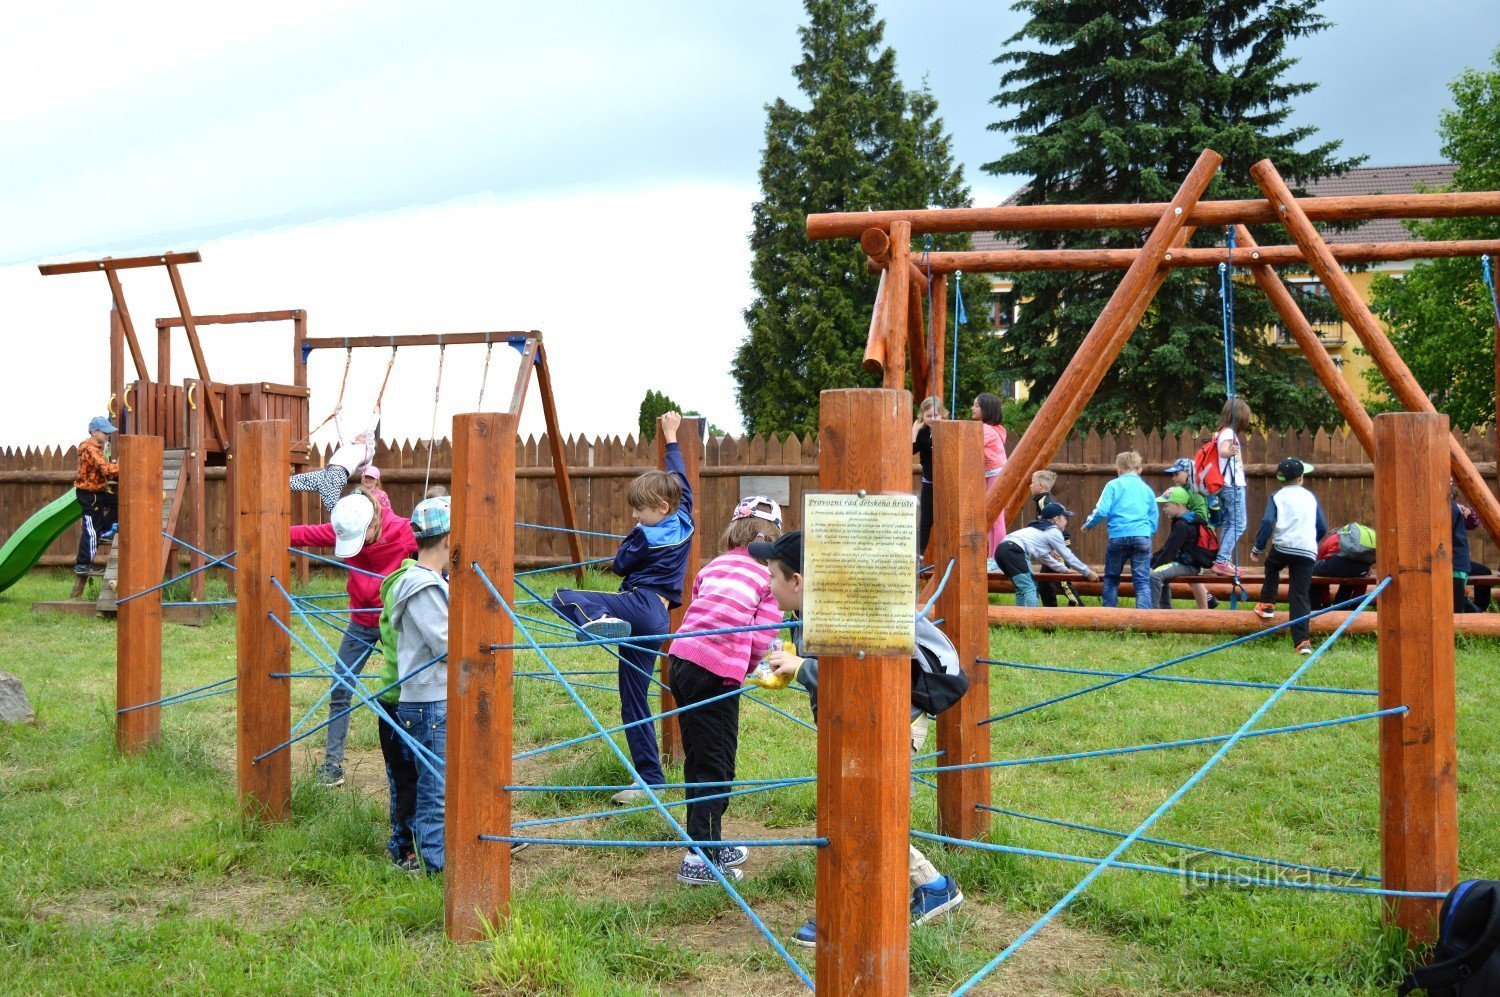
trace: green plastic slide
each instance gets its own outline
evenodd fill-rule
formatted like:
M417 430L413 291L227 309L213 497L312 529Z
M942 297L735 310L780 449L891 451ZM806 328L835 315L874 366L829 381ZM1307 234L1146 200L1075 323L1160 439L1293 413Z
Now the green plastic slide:
M40 559L53 542L70 526L82 517L82 509L72 488L30 517L0 548L0 592L4 591L21 579Z

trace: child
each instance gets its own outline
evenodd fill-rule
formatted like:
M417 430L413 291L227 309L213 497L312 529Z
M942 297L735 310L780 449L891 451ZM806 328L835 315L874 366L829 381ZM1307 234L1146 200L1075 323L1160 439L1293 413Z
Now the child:
M727 793L734 779L739 723L739 696L724 696L742 685L747 673L759 662L776 638L775 629L674 639L669 646L669 686L678 707L684 709L717 697L726 697L678 714L684 753L684 782L688 784L686 829L693 840L722 840L722 818L729 802L723 798L698 803L696 798ZM775 540L781 533L781 509L775 501L758 495L740 501L720 541L721 553L700 570L693 584L693 597L681 621L680 631L696 631L781 623L782 615L770 592L768 568L748 554L746 546L753 541ZM701 849L727 879L738 880L748 851L742 847ZM689 850L682 859L676 879L690 885L709 885L717 881L701 857Z
M983 423L984 455L984 468L987 495L995 487L1001 470L1007 461L1006 446L1006 432L1001 423L1003 412L1002 400L997 395L985 392L976 396L971 409L972 417ZM995 547L1007 536L1003 510L990 526L988 544L989 559L988 566L990 571L999 570L994 558Z
M380 487L381 479L380 469L371 463L364 470L361 480L361 485L364 491L373 497L382 506L387 509L391 508L391 502L387 493Z
M626 496L638 525L622 540L610 570L624 578L617 594L558 588L551 601L552 608L592 637L611 638L666 634L669 629L669 610L680 604L693 530L692 497L676 435L682 416L670 411L661 420L668 471L649 471L634 479ZM620 647L619 682L622 723L635 723L625 731L636 773L648 785L657 786L665 781L660 765L654 722L637 723L653 715L647 696L661 645L660 641ZM645 791L633 788L614 794L613 802L623 805L646 799Z
M328 524L298 525L291 528L290 544L297 547L333 547L335 556L344 560L353 570L347 572L346 588L352 613L338 652L339 677L333 679L329 702L330 717L338 717L329 724L320 780L324 786L337 787L344 784L343 762L350 715L337 716L348 708L353 695L349 684L355 682L380 636L381 581L417 551L410 522L384 507L362 491L358 490L334 503Z
M1178 458L1173 464L1163 471L1170 476L1170 486L1158 497L1163 499L1172 488L1179 487L1185 490L1188 496L1187 508L1197 516L1199 521L1206 524L1211 523L1209 504L1206 498L1199 490L1194 477L1194 468L1190 458Z
M378 685L387 691L380 695L377 701L386 719L377 725L388 782L391 832L387 844L391 860L400 867L414 870L417 866L412 822L415 815L418 779L418 764L396 731L399 721L398 711L400 699L399 639L391 617L392 592L407 571L417 563L415 559L408 558L381 583L380 591L383 607L380 618L380 628L383 662Z
M1043 469L1033 473L1030 484L1031 499L1035 505L1037 518L1047 518L1042 515L1042 510L1056 501L1052 493L1058 475L1050 470ZM1058 594L1061 593L1069 606L1077 607L1082 605L1081 600L1070 582L1066 581L1058 582L1045 581L1036 583L1037 592L1042 606L1053 608L1058 607ZM1065 527L1062 532L1065 544L1071 547L1071 534Z
M1174 578L1198 574L1212 565L1215 553L1200 545L1200 526L1206 526L1206 520L1190 507L1192 495L1186 487L1173 486L1156 500L1170 518L1171 526L1165 544L1151 556L1150 586L1153 605L1159 608L1171 608L1168 584ZM1190 582L1189 586L1200 609L1210 608L1207 586L1200 582Z
M1031 561L1040 561L1051 570L1061 572L1070 567L1093 581L1098 576L1071 552L1066 543L1064 529L1073 513L1059 503L1053 502L1040 509L1040 517L1021 529L1009 533L996 549L996 559L1001 569L1015 586L1017 606L1040 606L1037 588L1031 573Z
M1290 615L1294 621L1310 613L1310 586L1319 543L1326 533L1326 520L1316 498L1303 484L1304 475L1316 469L1293 456L1279 461L1276 478L1284 484L1270 496L1250 556L1254 562L1265 552L1265 576L1256 613L1264 619L1273 619L1281 570L1288 569L1288 596ZM1291 627L1292 639L1299 654L1311 654L1310 631L1306 620L1302 619Z
M1219 466L1224 484L1217 497L1220 501L1222 522L1219 554L1211 568L1216 574L1237 578L1238 570L1234 563L1234 547L1247 528L1246 495L1246 479L1242 457L1241 440L1251 421L1251 409L1242 398L1235 396L1226 400L1215 437L1219 455Z
M1333 577L1354 578L1366 576L1373 562L1373 549L1366 555L1354 557L1344 553L1341 535L1351 531L1365 531L1369 529L1357 523L1351 523L1337 530L1329 532L1319 544L1316 561L1312 573L1314 577ZM1321 583L1313 586L1310 595L1310 609L1326 609L1330 604L1330 585ZM1351 585L1341 584L1333 595L1332 602L1343 602L1355 597L1359 590Z
M77 474L74 483L76 497L83 510L83 522L74 569L75 574L86 575L92 570L99 542L112 540L117 532L118 520L118 499L112 488L119 475L119 466L108 458L104 448L109 435L118 430L106 416L92 418L88 426L88 437L79 445Z
M346 443L342 442L329 459L328 465L318 470L296 474L291 477L291 490L297 492L317 492L327 510L332 511L348 482L356 479L372 460L380 414L378 408L371 416L368 427ZM342 441L342 422L336 422Z
M450 497L450 493L448 488L441 484L433 484L428 488L424 494L425 499L445 497Z
M1450 503L1452 548L1453 604L1455 613L1468 612L1467 583L1472 564L1466 519L1473 513L1456 500L1456 485L1450 484Z
M802 554L802 533L793 530L774 542L755 542L748 547L750 555L769 564L770 588L778 606L784 612L800 612L803 597ZM909 846L909 878L914 890L910 906L913 924L925 923L962 903L964 898L956 882L938 872L925 855L913 846ZM771 651L765 660L779 674L792 676L807 689L815 721L817 716L818 660L782 648ZM810 920L793 935L792 942L807 947L816 947L815 922ZM940 634L924 617L918 617L919 633ZM925 713L913 706L913 721L925 721ZM913 751L919 750L921 742L913 733ZM802 647L800 630L795 644L799 653ZM926 723L920 722L920 733L925 740Z
M1095 508L1084 522L1084 529L1090 529L1101 521L1107 522L1108 539L1102 590L1102 604L1107 607L1117 606L1119 584L1124 563L1129 559L1137 609L1153 608L1151 588L1147 581L1150 575L1151 538L1160 522L1155 493L1139 478L1143 458L1135 451L1118 453L1116 461L1117 477L1106 485Z
M397 638L398 675L402 681L397 716L402 728L420 745L437 757L439 770L445 761L447 672L445 661L417 672L422 665L447 653L449 596L446 574L450 550L450 510L444 499L423 500L413 512L408 528L417 543L417 557L391 587L390 621ZM444 840L445 798L443 777L419 762L416 767L416 792L410 827L417 857L404 864L413 871L440 873L444 867Z
M933 522L933 483L931 422L948 418L940 399L936 396L930 396L921 403L918 419L913 423L912 452L918 456L921 469L921 484L919 504L919 519L918 556L923 557L927 549Z

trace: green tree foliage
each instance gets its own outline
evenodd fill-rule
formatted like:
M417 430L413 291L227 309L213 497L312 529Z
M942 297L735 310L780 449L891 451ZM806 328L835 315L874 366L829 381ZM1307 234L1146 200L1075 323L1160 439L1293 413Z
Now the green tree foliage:
M677 403L664 394L653 389L648 389L639 407L639 438L646 441L654 440L658 418L670 411L681 411Z
M994 103L1010 115L990 127L1010 134L1015 148L983 168L990 173L1025 177L1021 203L1168 202L1204 147L1218 150L1225 162L1206 195L1211 198L1260 198L1247 169L1267 156L1298 193L1308 180L1341 172L1358 161L1337 158L1338 142L1314 143L1315 129L1288 124L1293 100L1315 86L1286 80L1296 61L1286 55L1287 42L1326 28L1313 0L1022 0L1015 5L1031 18L995 62L1007 67ZM1214 423L1225 396L1221 304L1217 273L1211 270L1174 270L1085 412L1082 423L1103 428L1185 428ZM1121 278L1116 272L1017 274L1011 301L1020 303L1018 318L1002 340L1002 366L1007 375L1031 384L1033 398L1049 393ZM1263 332L1275 324L1275 314L1252 284L1240 280L1236 290L1237 357L1235 385L1263 423L1275 426L1337 423L1337 414L1303 358L1276 348ZM1137 231L1018 232L1018 240L1034 248L1140 247L1144 233ZM1224 231L1200 231L1193 245L1221 245ZM1286 241L1279 228L1254 232L1262 243Z
M810 243L804 231L808 213L890 208L969 205L969 193L930 92L906 89L896 75L894 50L883 44L883 26L869 0L804 0L809 22L799 30L804 55L793 71L806 107L779 98L769 105L760 179L763 197L754 205L751 239L754 300L744 314L749 333L732 361L738 401L748 432L807 432L816 430L819 392L824 389L875 384L860 367L878 281L866 272L864 256L854 239ZM971 279L964 288L970 323L960 332L961 398L994 384L993 342L986 334L986 291ZM933 248L970 248L968 236L938 238Z
M1483 282L1480 261L1470 257L1419 262L1402 280L1379 274L1374 281L1374 310L1388 324L1392 341L1420 383L1430 392L1436 407L1447 414L1455 427L1490 423L1495 413L1494 350L1496 316L1489 289ZM1467 69L1450 86L1455 106L1441 115L1442 154L1456 165L1452 191L1500 191L1500 52L1497 48L1493 67L1482 70ZM1427 240L1500 239L1500 218L1455 218L1407 223L1414 236ZM1378 369L1365 371L1369 386L1388 407L1398 407ZM1500 260L1491 260L1493 269L1500 270Z

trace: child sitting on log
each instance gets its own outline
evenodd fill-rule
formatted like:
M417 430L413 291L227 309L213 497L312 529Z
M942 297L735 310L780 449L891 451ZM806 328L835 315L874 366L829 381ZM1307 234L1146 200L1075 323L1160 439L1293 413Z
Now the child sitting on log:
M1218 548L1216 536L1206 520L1191 507L1191 492L1183 486L1173 486L1156 500L1170 518L1171 525L1166 541L1152 556L1149 580L1153 605L1158 608L1171 609L1169 582L1174 578L1197 575L1212 567ZM1189 582L1188 586L1201 610L1211 608L1207 588L1202 582Z

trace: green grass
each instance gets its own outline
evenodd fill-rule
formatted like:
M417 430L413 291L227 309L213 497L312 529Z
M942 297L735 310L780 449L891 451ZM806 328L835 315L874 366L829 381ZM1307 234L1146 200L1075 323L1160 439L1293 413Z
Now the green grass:
M39 716L36 725L0 728L0 828L4 829L7 889L0 891L0 955L5 991L122 993L172 988L238 992L797 993L796 980L721 891L680 888L672 879L678 851L532 848L515 860L514 918L486 942L458 948L443 940L441 884L399 874L384 857L385 796L374 723L358 714L351 732L351 786L331 792L312 783L321 734L294 748L293 821L248 829L235 820L233 695L166 708L160 747L129 761L113 753L114 624L87 618L30 614L31 601L57 597L70 579L36 574L0 598L0 666L21 676ZM1386 992L1403 959L1400 940L1381 930L1378 905L1367 898L1202 885L1139 873L1109 872L1000 971L983 992L1114 993L1373 994ZM1379 872L1375 725L1365 723L1244 742L1150 832L1155 836L1330 867ZM990 726L997 759L1233 732L1266 697L1265 691L1133 681ZM1086 866L934 846L929 853L971 899L951 916L913 932L912 991L943 994L965 979L1086 873ZM1212 746L997 770L993 782L996 806L1122 830L1132 829L1216 750ZM1500 832L1484 803L1499 786L1500 648L1470 640L1459 646L1461 863L1465 874L1493 873L1500 855ZM1210 637L992 631L994 658L1126 671L1212 644ZM762 849L752 858L742 892L783 939L812 912L814 876L810 849ZM816 767L812 732L747 701L742 710L740 778L805 775ZM169 693L234 673L234 615L223 611L205 628L166 627L164 686ZM810 785L735 798L726 831L748 837L806 835L814 822L815 791ZM515 742L520 750L588 732L587 723L556 683L518 679ZM520 781L604 785L628 781L614 755L595 742L546 754L518 766ZM1174 668L1171 673L1279 682L1301 661L1275 638ZM1100 857L1114 839L996 814L990 841ZM995 713L1090 684L1090 678L995 667L991 691ZM1310 684L1371 687L1376 670L1373 641L1354 638L1331 650L1305 679ZM1305 693L1285 696L1261 724L1265 727L1373 710L1373 699ZM547 833L663 840L671 834L656 815L636 814L549 827ZM608 809L607 793L517 794L519 820ZM601 652L581 649L556 655L562 669L609 669ZM1182 852L1142 843L1127 858L1174 866ZM915 827L934 827L934 793L921 788L912 804ZM294 717L315 703L323 684L307 679L294 685ZM581 693L606 724L619 715L610 692ZM765 692L766 699L807 720L803 696ZM1198 856L1192 868L1243 873L1243 863ZM518 672L543 668L531 655L517 655Z

